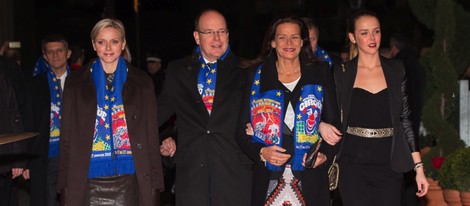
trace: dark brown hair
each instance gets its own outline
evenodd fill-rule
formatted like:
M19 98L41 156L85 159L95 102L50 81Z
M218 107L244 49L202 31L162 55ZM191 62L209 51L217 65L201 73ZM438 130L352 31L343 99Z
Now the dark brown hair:
M304 57L312 62L317 60L313 54L309 38L309 33L307 25L299 18L293 15L286 15L286 16L279 18L273 22L266 32L263 42L261 50L256 59L243 61L241 64L241 67L245 68L258 65L264 62L266 58L274 52L274 48L271 47L271 43L275 38L276 31L277 27L281 24L288 23L293 23L299 25L301 32L301 38L303 42L299 56Z

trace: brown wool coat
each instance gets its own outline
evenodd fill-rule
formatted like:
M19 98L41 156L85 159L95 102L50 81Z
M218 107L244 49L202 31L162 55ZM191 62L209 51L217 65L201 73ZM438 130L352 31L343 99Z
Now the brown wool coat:
M60 163L58 185L58 189L61 194L61 205L82 205L82 201L85 194L88 171L90 163L93 133L96 115L96 92L89 68L69 76L66 82L61 126ZM140 205L147 206L159 205L159 195L163 187L163 176L161 160L159 150L159 144L156 101L151 80L145 73L128 64L128 76L123 88L123 99L128 129L140 194Z

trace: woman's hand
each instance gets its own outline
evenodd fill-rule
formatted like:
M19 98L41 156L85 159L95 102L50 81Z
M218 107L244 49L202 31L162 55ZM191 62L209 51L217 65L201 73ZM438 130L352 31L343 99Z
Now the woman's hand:
M25 169L22 174L23 178L26 180L30 179L30 170L29 169Z
M318 152L318 155L313 167L314 168L315 168L324 163L325 161L326 163L327 157L325 155L320 152ZM305 167L305 163L307 155L307 153L305 153L303 159L302 165Z
M340 141L342 137L341 138L342 133L332 125L327 123L321 122L320 121L319 130L320 134L323 139L324 140L329 144L334 146L336 144Z
M429 184L427 181L425 176L423 167L421 167L416 169L416 181L418 190L416 194L418 197L422 197L427 194L429 188Z
M12 168L12 179L16 179L14 178L21 176L24 170L23 168Z
M286 163L287 161L291 156L290 154L284 154L283 152L287 151L283 148L278 146L270 146L268 147L263 147L260 152L263 159L270 163L271 164L276 166L280 166Z
M162 141L162 145L160 147L160 152L162 156L168 156L173 157L176 151L176 144L173 138L171 137L169 137Z
M245 129L247 135L253 136L254 132L253 133L253 128L251 124L252 123L247 123L246 126L247 127L246 130Z

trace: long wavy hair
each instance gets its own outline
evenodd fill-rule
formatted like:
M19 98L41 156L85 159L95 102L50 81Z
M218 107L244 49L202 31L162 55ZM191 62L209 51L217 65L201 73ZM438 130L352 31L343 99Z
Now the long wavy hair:
M314 55L310 44L308 27L300 18L294 15L289 14L274 21L268 29L265 35L262 46L261 51L258 55L256 59L242 61L241 66L242 68L246 68L259 65L263 63L268 56L275 54L275 49L271 47L271 42L275 39L276 31L277 27L282 24L287 23L293 23L299 25L301 32L301 39L303 40L303 44L300 52L299 57L306 58L309 62L313 62L318 60Z

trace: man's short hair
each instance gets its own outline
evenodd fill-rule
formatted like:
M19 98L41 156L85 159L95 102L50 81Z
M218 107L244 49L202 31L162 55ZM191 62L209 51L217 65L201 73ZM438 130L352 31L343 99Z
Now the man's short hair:
M153 53L149 53L146 58L146 62L161 62L161 59L157 54Z
M223 16L222 13L215 9L209 8L207 9L205 9L198 13L198 14L195 19L194 26L194 31L199 31L200 27L199 29L199 22L202 15L208 12L215 12L219 14L224 17L225 20L224 14Z
M41 43L42 47L42 51L45 52L46 48L46 44L52 42L60 42L64 44L65 49L69 49L68 41L67 40L63 35L59 34L50 34L46 36L45 36Z
M408 45L408 41L404 34L400 32L396 32L392 34L390 38L390 47L395 47L400 50L401 50L407 47Z

